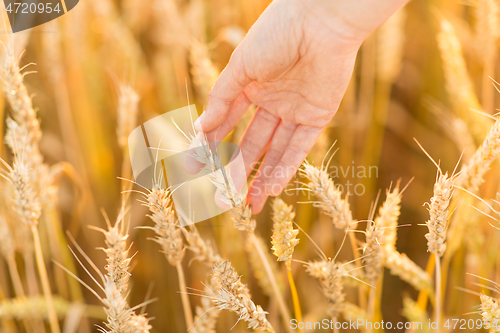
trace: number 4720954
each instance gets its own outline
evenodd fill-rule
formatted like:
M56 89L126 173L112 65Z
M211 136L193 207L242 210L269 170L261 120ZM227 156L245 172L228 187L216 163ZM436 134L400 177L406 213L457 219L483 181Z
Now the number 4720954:
M463 330L470 329L468 330L475 329L479 329L483 328L487 329L494 328L496 329L500 327L497 319L490 321L479 319L474 320L473 318L468 320L464 319L448 319L443 326L449 329L456 329Z
M55 12L60 13L61 10L58 2L53 8L52 3L37 3L39 4L31 3L32 4L24 3L10 3L5 10L9 13L26 13L24 14L33 13L50 13Z

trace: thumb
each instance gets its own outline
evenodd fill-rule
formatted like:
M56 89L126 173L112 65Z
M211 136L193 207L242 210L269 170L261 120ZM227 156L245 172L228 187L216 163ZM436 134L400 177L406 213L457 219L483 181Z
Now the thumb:
M222 72L209 93L209 97L206 109L194 124L197 131L208 133L218 128L227 118L237 97L242 93L246 85L253 80L247 76L244 65L242 53L243 42L234 51L226 67Z

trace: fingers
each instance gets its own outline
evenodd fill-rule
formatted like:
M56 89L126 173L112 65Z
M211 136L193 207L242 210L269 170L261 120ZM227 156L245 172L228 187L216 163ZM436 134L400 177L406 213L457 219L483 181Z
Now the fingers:
M301 125L299 125L293 135L278 163L274 168L268 180L266 181L264 191L255 194L251 196L251 200L252 210L254 214L259 213L264 205L269 195L274 196L279 195L293 177L303 161L306 157L324 128L312 127Z
M230 112L236 99L243 91L246 85L253 80L247 76L243 61L242 51L243 43L235 49L227 66L222 72L210 92L207 106L205 111L195 123L196 130L204 132L210 132L215 130L227 119Z
M213 130L209 132L205 132L207 136L209 142L221 142L225 137L235 126L252 103L249 100L243 92L235 100L229 113L226 118L218 127Z
M246 96L242 92L235 101L231 110L228 116L224 122L216 129L208 133L205 133L208 139L208 142L221 142L224 138L233 128L247 110L251 103ZM193 156L192 152L186 155L184 162L184 168L188 173L193 174L198 173L202 169L204 165L196 160ZM200 141L203 142L205 138L203 133L199 132L197 136ZM191 150L194 147L190 147Z
M260 194L265 192L265 186L268 178L272 177L272 173L277 164L279 163L286 149L298 126L292 122L282 121L276 130L274 134L264 159L255 177L252 182L248 196L249 203L252 205L252 209L260 211L265 201L261 200L259 201ZM254 199L258 198L254 203Z
M245 172L238 172L243 168L233 168L231 171L231 175L238 191L241 190L251 172L253 167L264 153L274 133L280 122L280 119L261 108L258 108L251 122L243 136L239 145L243 159Z

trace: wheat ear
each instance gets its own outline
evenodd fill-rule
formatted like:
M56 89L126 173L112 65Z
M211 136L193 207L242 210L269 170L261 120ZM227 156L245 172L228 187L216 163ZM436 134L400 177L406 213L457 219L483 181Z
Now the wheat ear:
M490 326L489 332L496 333L500 332L499 321L500 323L500 306L498 301L487 295L481 294L480 298L481 302L480 309L484 324Z
M181 292L181 296L187 329L193 325L193 317L186 286L184 270L182 265L182 261L185 251L182 238L182 233L171 202L171 195L168 189L162 189L156 186L147 194L147 206L152 213L151 218L155 224L152 228L156 234L154 241L160 244L162 251L171 265L175 266L178 274L179 286Z
M250 207L246 205L246 198L244 194L237 191L236 187L228 169L224 167L216 150L213 152L208 143L202 143L198 137L191 137L191 146L194 150L193 157L204 164L204 170L209 176L210 181L214 184L221 194L221 201L231 207L229 213L236 229L249 232L249 240L253 245L257 254L260 258L262 264L270 282L280 310L281 316L287 330L291 331L288 324L291 319L288 309L282 295L279 290L278 284L267 259L264 251L254 233L256 223L252 216L252 211ZM206 137L204 142L208 142Z
M241 283L241 278L236 272L229 262L219 262L214 265L212 278L216 288L213 295L215 304L218 309L226 309L237 313L240 317L239 319L248 322L248 328L256 330L261 330L270 332L274 332L274 330L266 318L266 313L260 306L255 304L252 300L247 286Z
M500 120L497 119L481 145L467 163L462 169L460 178L458 180L458 185L467 189L477 191L479 187L484 181L484 176L489 169L491 164L500 154Z
M320 208L321 211L332 218L332 221L336 228L344 230L348 228L352 222L352 215L348 201L342 198L342 193L335 185L333 181L329 176L325 167L318 168L305 161L300 170L301 174L309 180L307 187L318 199L318 201L314 202L314 206Z
M272 241L274 254L278 259L278 261L284 261L287 268L287 273L289 281L295 313L296 319L298 322L302 322L302 313L297 291L293 277L291 267L291 261L295 246L299 243L299 239L296 238L299 232L299 229L293 229L293 222L295 217L295 213L293 210L293 206L285 204L283 200L277 197L273 202L273 230ZM302 332L300 328L298 332Z

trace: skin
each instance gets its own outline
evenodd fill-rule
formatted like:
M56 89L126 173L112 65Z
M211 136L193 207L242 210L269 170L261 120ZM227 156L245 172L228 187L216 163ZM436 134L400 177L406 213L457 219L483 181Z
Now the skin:
M292 178L324 129L337 111L351 77L357 53L364 39L408 0L358 0L354 1L336 0L274 0L254 24L242 42L234 51L227 66L218 78L209 95L209 100L205 111L195 124L196 130L205 133L210 141L221 141L233 128L251 104L259 106L239 145L245 162L246 175L233 174L236 187L242 186L260 158L265 155L258 172L249 189L248 200L255 214L261 211L269 195L274 196L279 194ZM194 173L199 166L192 164L190 168Z

